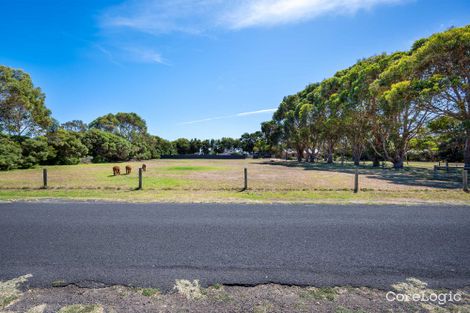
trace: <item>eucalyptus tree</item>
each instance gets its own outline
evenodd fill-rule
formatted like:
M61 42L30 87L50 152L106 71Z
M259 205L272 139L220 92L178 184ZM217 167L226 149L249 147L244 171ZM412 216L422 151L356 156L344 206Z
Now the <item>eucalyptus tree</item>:
M84 122L81 120L73 120L61 124L61 128L65 129L64 130L76 132L83 132L87 131L88 127L88 125Z
M322 142L322 126L324 114L323 113L323 107L321 104L320 87L319 89L320 84L318 83L308 85L306 89L302 92L307 102L311 104L308 111L305 111L306 117L307 126L309 130L308 141L308 152L310 161L314 162L321 148Z
M261 131L263 135L263 137L267 145L267 149L272 153L272 152L276 152L276 148L280 143L281 138L282 134L282 130L280 126L276 121L272 120L271 121L263 122L261 125Z
M262 139L263 135L261 131L257 131L253 133L246 133L242 134L235 144L244 151L248 153L252 153L254 152L254 148L258 140ZM223 153L223 148L222 151Z
M23 136L36 135L45 131L52 123L50 110L45 105L45 96L41 89L34 86L30 76L21 70L11 68L4 66L0 66L0 132L15 136Z
M147 126L145 120L137 114L132 112L128 113L118 112L120 113L114 114L110 113L106 115L99 117L90 123L89 127L112 133L120 136L130 141L131 141L137 136L142 135L147 133Z
M111 113L104 115L97 118L91 122L88 126L91 129L99 129L99 130L108 132L116 134L118 133L117 128L118 121L115 115Z
M299 95L292 95L284 98L275 114L274 112L273 119L279 124L282 129L282 138L286 145L286 148L294 148L297 154L297 160L302 162L304 151L308 144L309 137L308 120L308 113L311 109L311 104L305 102L301 102Z
M451 117L444 115L429 123L428 127L432 134L437 137L436 141L438 144L438 156L451 162L457 162L463 159L465 147L465 134L462 123Z
M118 130L118 134L131 141L135 136L143 135L147 133L147 127L146 122L144 119L134 112L128 113L120 112L116 114L116 118L118 122L116 126Z
M422 92L434 94L432 101L426 102L426 107L434 113L446 115L462 123L462 127L465 134L465 142L464 157L465 165L470 167L470 25L459 28L453 28L447 31L435 34L428 38L417 41L413 48L413 52L406 60L404 67L404 71L414 79L420 80L427 85L427 89Z
M378 101L377 94L371 91L370 86L379 76L390 63L400 56L395 55L390 55L382 54L358 61L355 65L344 71L341 77L341 91L344 95L341 97L345 100L343 125L345 131L344 133L350 145L353 158L355 165L359 165L360 159L366 148L367 144L371 144L375 146L381 146L382 141L379 135L381 126L377 119ZM377 161L376 156L373 160ZM376 161L374 165L378 165Z
M183 155L187 154L191 154L191 145L190 140L189 140L185 138L179 138L172 142L172 143L176 150L178 154Z
M359 61L353 66L334 75L318 84L311 84L297 94L284 98L272 119L279 129L281 134L279 142L298 151L317 146L325 153L327 162L333 162L333 154L340 141L343 146L350 145L354 160L357 165L365 148L374 150L374 165L378 165L379 157L393 163L395 168L401 168L408 152L410 142L429 121L444 115L459 123L459 127L453 128L462 132L465 137L465 165L470 166L470 25L449 30L415 42L411 51L379 55ZM452 143L458 147L460 139Z
M211 147L210 140L205 139L207 140L201 140L201 150L202 154L206 155L210 154L211 150Z
M428 86L423 86L422 82L405 80L396 82L389 82L387 78L397 67L393 66L382 74L381 77L374 86L386 84L387 88L381 91L381 97L379 102L378 119L381 127L377 130L380 137L382 146L377 148L381 150L383 158L393 163L394 168L398 169L403 168L403 164L407 154L409 147L410 140L416 136L422 127L434 118L432 111L425 109L431 98L428 94L421 92Z
M236 139L228 137L222 137L220 140L220 145L223 147L224 151L229 151L234 149L238 149L240 146L241 145L239 139Z
M344 135L343 106L344 102L343 95L340 94L341 83L339 75L322 81L319 87L319 99L318 108L321 116L320 129L320 133L325 149L327 163L333 163L335 148L340 138Z

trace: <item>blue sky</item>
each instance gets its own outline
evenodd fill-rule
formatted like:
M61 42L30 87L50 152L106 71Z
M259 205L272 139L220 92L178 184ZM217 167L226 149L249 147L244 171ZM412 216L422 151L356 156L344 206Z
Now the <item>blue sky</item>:
M23 69L31 74L34 82L46 93L48 106L60 122L79 119L89 122L98 116L111 112L136 112L146 119L151 133L172 140L180 137L219 138L224 136L239 137L242 133L258 130L260 122L268 120L284 96L297 92L309 83L319 81L352 64L359 59L379 53L408 49L415 40L446 29L451 26L461 26L470 23L470 0L186 0L41 0L0 0L1 15L0 64Z

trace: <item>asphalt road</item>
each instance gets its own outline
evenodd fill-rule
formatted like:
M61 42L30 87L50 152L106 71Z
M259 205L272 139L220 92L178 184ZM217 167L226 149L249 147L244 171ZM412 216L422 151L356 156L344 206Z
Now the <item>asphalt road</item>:
M203 285L218 283L241 285L271 283L324 286L347 285L386 288L391 284L412 277L420 278L435 287L455 288L470 285L470 206L426 206L306 205L162 204L84 203L53 203L0 203L0 281L28 273L34 274L29 284L34 287L46 287L59 280L84 286L119 284L170 289L176 279L199 279Z

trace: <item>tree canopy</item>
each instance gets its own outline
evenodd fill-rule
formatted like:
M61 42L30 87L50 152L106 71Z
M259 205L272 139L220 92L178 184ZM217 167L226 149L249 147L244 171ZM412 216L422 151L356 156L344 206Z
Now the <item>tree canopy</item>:
M126 113L120 112L116 114L112 114L112 113L99 117L90 123L89 127L98 129L103 131L110 132L123 137L128 140L132 140L135 136L140 135L147 133L147 126L145 120L135 113Z
M0 132L4 132L10 135L14 135L18 136L25 135L27 136L41 133L45 129L52 123L50 110L45 107L45 96L40 89L34 86L29 75L21 70L9 68L0 65Z
M379 55L361 60L349 68L339 71L332 77L315 84L311 84L296 94L285 97L274 114L272 121L263 124L262 128L268 133L272 130L276 130L275 134L277 150L288 149L296 150L299 162L302 158L314 160L317 153L329 163L333 162L336 150L352 155L354 161L357 165L367 150L376 165L380 159L392 162L396 168L401 168L408 155L411 141L414 149L418 147L416 137L423 137L422 131L428 131L428 136L443 140L427 126L439 117L447 117L461 126L456 128L465 139L464 157L466 166L470 166L470 25L449 30L415 42L410 51Z

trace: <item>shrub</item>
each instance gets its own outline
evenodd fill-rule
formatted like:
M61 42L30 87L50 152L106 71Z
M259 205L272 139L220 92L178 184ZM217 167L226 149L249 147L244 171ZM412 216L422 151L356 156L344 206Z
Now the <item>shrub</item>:
M54 132L53 132L48 135L48 139L49 145L54 149L54 153L50 155L49 159L49 163L53 164L68 165L78 164L81 158L86 156L88 152L88 147L81 142L82 135L76 132L60 129Z
M132 150L133 148L130 142L119 136L103 131L96 129L91 129L86 132L83 141L89 151L89 155L93 157L93 163L106 162L123 161L128 160L131 156Z
M18 168L22 158L22 154L21 146L17 143L5 137L0 137L0 170L9 170L13 169Z
M22 158L19 165L20 168L30 168L35 166L46 161L49 155L54 154L54 152L52 148L48 146L47 138L43 137L38 137L34 138L26 138L22 140L20 144L22 151Z

